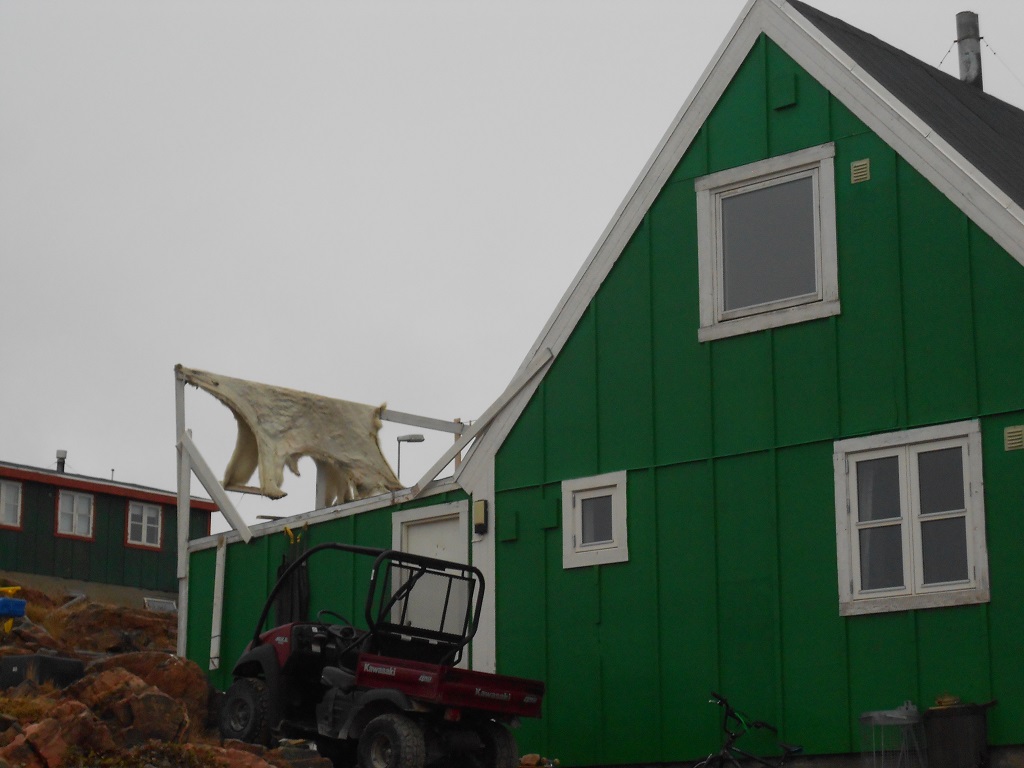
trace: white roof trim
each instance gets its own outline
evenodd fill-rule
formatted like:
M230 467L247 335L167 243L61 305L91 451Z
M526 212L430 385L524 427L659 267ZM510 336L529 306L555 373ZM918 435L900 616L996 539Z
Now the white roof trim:
M520 376L539 352L550 350L556 357L662 188L727 87L758 36L764 32L789 55L987 233L1024 266L1024 210L850 58L834 42L784 0L749 0L705 71L562 298L516 375ZM461 469L468 476L475 475L474 464L491 460L539 385L543 375L526 384L481 433Z

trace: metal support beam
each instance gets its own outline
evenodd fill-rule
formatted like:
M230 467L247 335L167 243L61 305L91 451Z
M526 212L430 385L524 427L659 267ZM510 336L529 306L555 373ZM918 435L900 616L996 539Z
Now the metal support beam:
M466 425L458 420L443 420L387 409L383 409L379 415L382 420L438 431L450 432L457 436L461 435Z
M251 531L228 497L224 489L187 433L181 436L180 444L192 462L191 468L231 526L237 531L244 542L248 543L252 537Z
M176 573L178 581L178 605L176 654L180 657L185 657L187 650L188 594L189 560L187 548L191 514L191 495L190 491L191 465L189 458L179 443L177 450L178 486L177 505L177 556ZM185 434L185 406L184 379L176 374L176 432L179 438Z
M219 670L220 661L223 609L223 602L226 562L226 544L224 536L220 536L217 543L215 566L211 629L211 638L209 660L209 671Z

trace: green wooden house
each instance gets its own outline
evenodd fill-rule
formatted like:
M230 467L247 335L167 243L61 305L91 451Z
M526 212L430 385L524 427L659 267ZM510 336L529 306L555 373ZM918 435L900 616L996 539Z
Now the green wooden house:
M717 745L719 712L706 703L709 690L719 690L819 756L859 751L858 715L912 701L924 710L944 693L975 702L999 701L989 714L989 740L996 745L1024 745L1024 575L1019 525L1024 505L1024 112L796 0L751 0L742 13L502 397L463 437L466 457L449 480L416 486L397 506L384 499L308 515L311 536L380 544L394 541L397 517L441 505L457 516L469 557L490 576L489 612L473 652L473 665L547 681L544 720L522 724L519 745L579 766L693 761ZM228 536L223 639L231 655L240 651L260 603L242 585L274 566L286 543L272 525L246 546ZM189 655L208 663L215 542L192 544Z
M0 461L0 575L29 586L66 588L93 594L102 600L142 605L142 593L163 599L174 598L177 588L176 568L177 548L176 498L173 492L65 472L61 456L57 471ZM189 538L209 536L211 515L217 508L209 500L192 499Z

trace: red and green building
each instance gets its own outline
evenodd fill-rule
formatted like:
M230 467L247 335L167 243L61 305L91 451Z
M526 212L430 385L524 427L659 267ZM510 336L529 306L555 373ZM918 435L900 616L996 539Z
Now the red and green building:
M134 484L0 461L0 575L26 585L66 587L107 600L142 604L142 594L172 600L177 590L176 566L178 543L175 493ZM209 500L191 499L188 538L209 536L211 515L218 508Z

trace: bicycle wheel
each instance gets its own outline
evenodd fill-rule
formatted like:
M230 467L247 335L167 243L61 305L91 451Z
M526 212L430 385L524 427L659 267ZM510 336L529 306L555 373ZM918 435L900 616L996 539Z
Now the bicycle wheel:
M724 768L724 762L721 754L710 754L708 757L694 765L693 768Z

